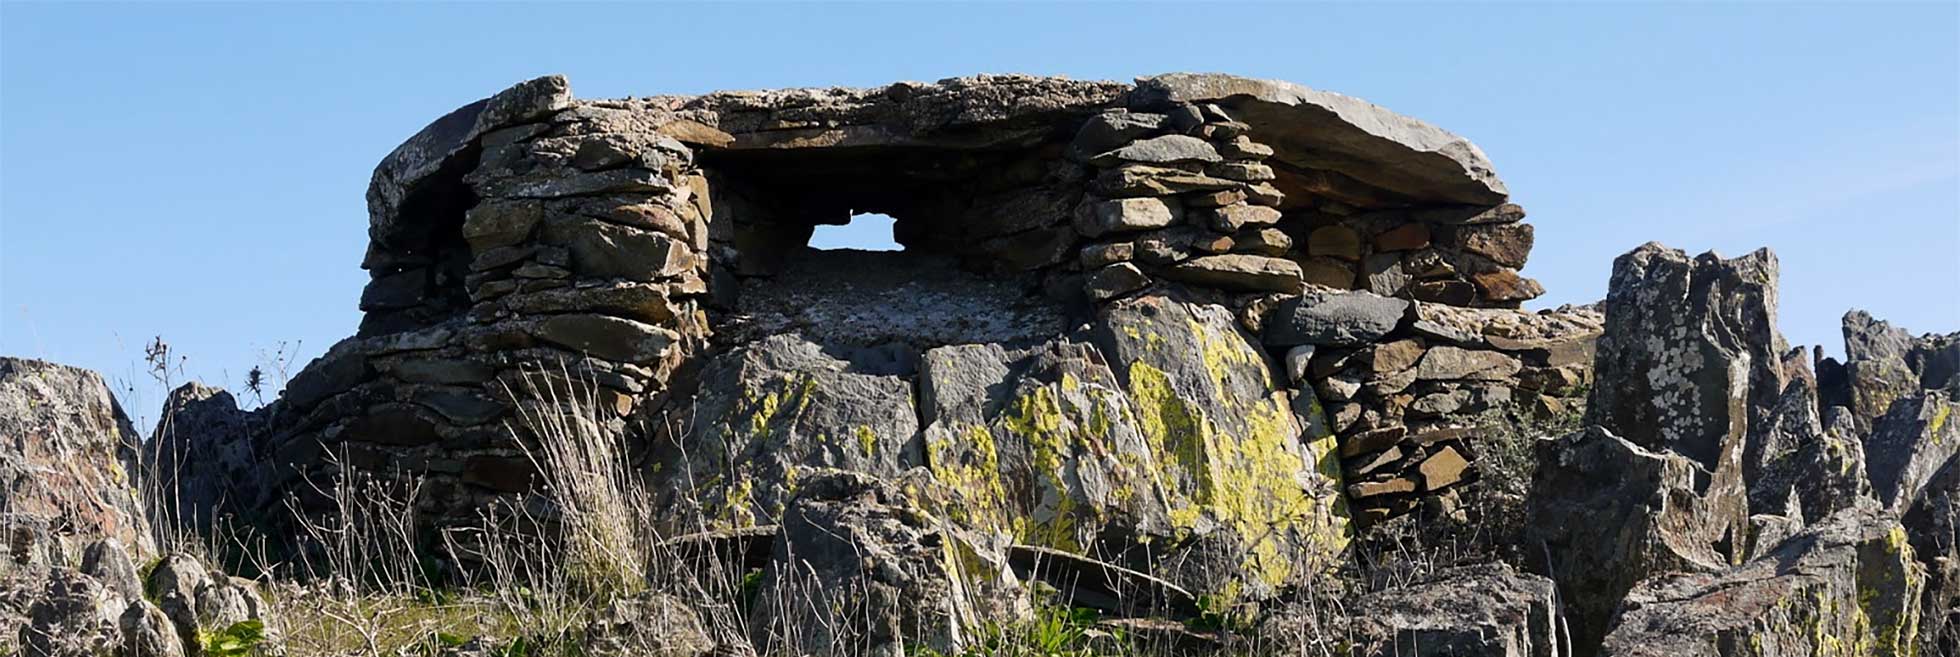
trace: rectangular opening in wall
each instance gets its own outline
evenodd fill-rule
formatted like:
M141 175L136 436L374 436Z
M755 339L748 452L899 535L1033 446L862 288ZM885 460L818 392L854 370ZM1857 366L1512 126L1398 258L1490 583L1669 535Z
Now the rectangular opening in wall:
M850 222L843 225L819 225L814 230L808 244L810 248L827 250L840 249L851 249L875 251L898 251L904 248L895 241L895 220L888 215L873 213L852 215Z

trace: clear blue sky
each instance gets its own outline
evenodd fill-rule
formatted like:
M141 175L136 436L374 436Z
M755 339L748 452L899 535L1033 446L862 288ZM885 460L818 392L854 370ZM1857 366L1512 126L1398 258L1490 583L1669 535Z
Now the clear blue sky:
M187 375L237 389L246 370L282 341L301 343L300 363L355 330L366 220L363 192L377 160L432 118L526 77L563 72L581 98L789 86L868 85L987 72L1027 72L1113 80L1184 69L1280 78L1361 97L1458 132L1481 144L1537 227L1538 242L1527 271L1551 290L1537 306L1599 299L1613 257L1647 240L1733 255L1771 245L1783 260L1782 327L1794 342L1838 345L1837 317L1856 306L1920 332L1960 330L1960 12L1954 4L1219 5L1206 3L1038 5L618 5L0 4L0 352L84 365L139 388L125 400L134 415L153 417L161 396L145 389L141 345L160 335L188 359Z

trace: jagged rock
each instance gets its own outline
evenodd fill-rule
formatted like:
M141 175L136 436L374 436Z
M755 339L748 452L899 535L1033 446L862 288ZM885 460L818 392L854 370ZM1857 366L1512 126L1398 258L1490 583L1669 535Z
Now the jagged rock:
M1924 391L1898 400L1891 405L1889 411L1877 420L1872 432L1864 441L1866 471L1878 500L1893 512L1902 512L1913 504L1926 484L1960 452L1960 418L1953 418L1957 409L1946 393L1939 391Z
M1560 440L1551 452L1542 454L1532 494L1534 532L1548 540L1553 557L1550 572L1574 601L1574 645L1586 651L1605 633L1605 617L1634 581L1668 570L1709 570L1739 559L1747 549L1750 511L1743 459L1746 445L1771 429L1767 416L1783 392L1786 377L1780 357L1788 351L1774 327L1777 265L1767 249L1729 261L1711 253L1694 258L1651 242L1616 259L1604 310L1606 324L1597 344L1594 386L1587 404L1588 430Z
M1775 407L1765 416L1767 426L1746 446L1743 456L1744 475L1749 485L1749 507L1753 513L1776 513L1805 522L1816 522L1873 495L1867 479L1863 445L1856 437L1825 431L1817 412L1817 400L1811 383L1801 378L1792 381Z
M223 515L255 508L266 476L256 447L260 429L228 392L193 382L170 392L149 446L141 454L144 469L157 479L158 490L166 492L151 511L171 515L167 520L185 527L206 528Z
M1917 499L1906 511L1901 520L1920 563L1926 568L1928 576L1920 622L1920 655L1960 654L1960 458L1952 461L1923 488Z
M142 507L132 492L139 438L102 378L93 372L35 360L0 358L0 508L17 517L38 519L55 532L50 535L67 564L77 559L84 544L100 537L119 541L140 557L155 552Z
M1895 519L1870 505L1846 510L1788 540L1765 557L1714 572L1665 576L1638 585L1627 599L1614 630L1606 637L1600 655L1617 657L1765 657L1845 654L1889 657L1913 655L1920 610L1918 600L1925 576Z
M867 654L900 654L909 646L926 646L945 654L955 654L973 639L968 633L980 618L1004 617L988 606L1008 604L984 597L996 588L1014 586L1000 547L965 540L923 510L917 496L908 496L900 485L845 471L819 470L810 473L787 514L757 595L759 612L750 619L750 640L760 655L788 650L803 654L829 654L839 651ZM994 568L981 569L983 563L999 564Z
M1775 328L1777 261L1766 249L1729 261L1710 253L1691 259L1684 253L1650 242L1616 259L1608 295L1604 303L1606 326L1597 346L1596 380L1612 383L1595 387L1588 404L1588 419L1648 449L1673 451L1691 457L1718 476L1739 482L1741 473L1727 474L1752 432L1762 428L1761 416L1781 397L1785 377L1779 365L1787 347Z
M1819 359L1820 395L1827 405L1848 406L1854 424L1860 432L1868 432L1880 417L1887 413L1895 401L1921 390L1947 390L1949 394L1960 394L1960 378L1954 375L1960 369L1960 333L1913 337L1904 330L1875 319L1866 312L1854 310L1844 316L1842 324L1846 347L1846 361L1841 365L1830 359Z
M117 653L118 657L182 657L186 651L169 618L158 608L147 601L139 599L130 604L118 620L121 642Z
M130 556L120 543L112 540L102 539L89 544L84 550L79 572L95 578L109 594L119 596L126 601L141 600L143 592L143 587Z
M1678 454L1648 450L1596 425L1537 445L1537 469L1528 498L1526 545L1542 545L1552 561L1533 564L1558 582L1566 604L1575 654L1589 654L1607 632L1614 609L1636 583L1662 572L1717 572L1740 557L1748 525L1736 526L1727 510L1743 500L1709 499L1703 489L1709 475L1694 460Z
M909 381L900 376L916 365L890 360L892 353L873 349L846 350L839 357L796 334L772 336L716 358L703 367L701 393L692 402L693 421L670 439L671 448L663 450L654 489L666 505L696 499L706 507L689 511L721 525L744 526L781 515L789 502L802 469L831 466L878 477L896 477L907 463L918 463L918 422ZM695 527L688 517L668 518L678 527Z
M117 643L119 618L127 607L126 601L102 587L95 579L76 571L61 569L51 573L38 597L27 612L27 623L18 628L19 643L25 655L56 657L90 657L107 653Z
M1466 657L1558 657L1569 654L1562 641L1557 593L1551 580L1515 571L1503 563L1488 563L1447 569L1415 584L1364 595L1347 611L1353 619L1354 648L1347 654L1370 657L1392 657L1415 654Z
M1274 319L1268 323L1264 338L1266 344L1277 346L1308 344L1324 346L1354 346L1371 343L1390 333L1401 323L1409 308L1411 302L1362 292L1328 292L1316 290L1282 303L1276 310Z

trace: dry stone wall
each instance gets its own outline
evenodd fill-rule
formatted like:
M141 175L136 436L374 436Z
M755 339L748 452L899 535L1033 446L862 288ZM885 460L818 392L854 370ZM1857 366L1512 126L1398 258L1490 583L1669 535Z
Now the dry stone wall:
M374 172L361 332L307 366L276 404L245 422L226 421L222 404L184 405L179 426L220 427L194 439L273 466L220 482L189 482L212 515L260 515L291 498L318 510L318 482L351 471L420 477L431 528L474 524L484 509L534 491L530 420L573 398L597 404L601 429L638 446L675 520L737 526L773 523L798 494L799 474L835 468L889 479L920 469L959 500L940 511L1020 543L1107 557L1200 591L1263 596L1344 547L1352 524L1393 517L1474 480L1482 413L1569 413L1584 395L1599 314L1586 308L1532 313L1515 308L1543 290L1521 275L1533 234L1481 152L1462 138L1358 100L1285 83L1177 73L1128 84L1020 76L983 76L869 89L809 89L588 101L573 98L563 77L530 80L436 121L388 156ZM806 248L812 229L870 211L894 216L903 254L824 253Z

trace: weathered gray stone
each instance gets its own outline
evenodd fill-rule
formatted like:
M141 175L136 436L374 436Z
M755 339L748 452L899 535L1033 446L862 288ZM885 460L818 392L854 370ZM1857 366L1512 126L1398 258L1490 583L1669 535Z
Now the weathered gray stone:
M1093 157L1090 162L1098 166L1113 166L1126 162L1160 165L1187 163L1215 163L1223 160L1211 143L1198 138L1182 135L1164 135L1131 143Z
M547 243L565 248L570 252L572 268L584 276L595 278L621 278L637 281L656 281L676 276L694 265L694 257L685 244L661 233L646 231L594 220L569 220L547 222L541 237Z
M23 655L58 657L90 657L107 653L117 642L119 618L127 606L124 600L106 590L93 578L71 570L59 569L52 573L27 612L28 622L17 629Z
M760 654L830 654L861 649L867 654L901 654L906 646L927 646L943 654L956 653L977 638L970 633L980 618L1001 616L986 594L1012 586L1002 546L968 541L921 510L920 493L907 493L896 483L841 470L816 470L807 478L785 519L755 598L761 601L749 625L750 640ZM778 628L798 628L793 636ZM995 564L985 571L975 564Z
M1863 445L1857 437L1826 431L1819 418L1814 388L1808 380L1797 378L1788 385L1777 405L1765 416L1766 424L1746 446L1742 455L1745 480L1749 486L1751 514L1779 513L1801 522L1818 522L1873 495L1867 479Z
M1175 572L1152 572L1199 594L1219 594L1229 590L1253 599L1264 598L1300 572L1291 564L1322 563L1347 542L1351 528L1339 509L1340 467L1332 434L1307 434L1305 429L1321 423L1295 415L1293 402L1272 375L1263 351L1241 331L1226 308L1181 303L1159 295L1126 298L1102 307L1092 330L1106 362L1126 364L1117 372L1151 453L1173 455L1171 462L1158 461L1153 468L1162 479L1175 528L1190 532L1188 542L1176 548L1159 548L1166 565L1177 564ZM1177 446L1201 443L1212 446L1196 452Z
M1150 279L1134 265L1129 263L1118 263L1098 269L1089 276L1086 283L1086 290L1092 299L1100 301L1130 293L1150 285Z
M798 473L813 467L834 467L883 478L894 477L903 470L902 463L919 463L918 422L907 374L916 366L897 359L889 349L836 347L837 355L795 333L766 337L710 360L701 372L701 391L689 402L694 420L667 439L674 448L655 455L662 462L652 487L663 504L699 499L703 518L688 518L686 511L668 519L676 527L693 527L689 520L705 520L713 526L744 526L779 516L794 494Z
M1711 253L1691 259L1682 252L1650 242L1616 259L1605 307L1607 325L1598 343L1595 386L1588 407L1588 419L1646 448L1670 450L1689 456L1711 470L1721 470L1741 450L1748 435L1780 397L1786 377L1778 365L1787 346L1775 329L1777 260L1767 249L1729 261Z
M268 476L259 454L260 442L266 434L266 427L241 410L229 393L193 382L182 386L170 393L150 442L140 455L141 466L161 493L149 511L169 516L168 521L189 528L212 527L213 520L228 514L244 514L262 497Z
M1324 346L1355 346L1373 342L1390 333L1402 322L1410 306L1407 300L1383 297L1364 292L1334 292L1314 291L1282 303L1277 309L1274 319L1268 323L1264 338L1266 344L1277 346L1312 344Z
M1960 454L1960 418L1953 417L1960 409L1944 391L1924 391L1901 399L1890 405L1890 410L1876 422L1872 432L1864 441L1865 467L1875 496L1887 509L1901 513L1913 504L1929 481Z
M584 354L615 361L644 364L654 362L666 357L679 338L672 330L654 325L600 314L567 314L550 316L538 323L531 333L540 339Z
M139 598L126 609L118 621L121 640L117 653L118 657L182 657L186 651L168 617L154 605Z
M1161 114L1138 112L1118 109L1096 115L1085 122L1072 141L1071 150L1079 156L1085 157L1109 151L1164 128L1168 118Z

